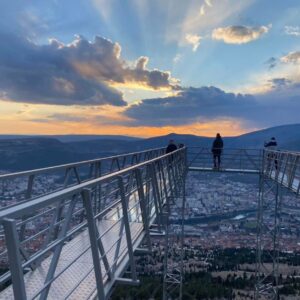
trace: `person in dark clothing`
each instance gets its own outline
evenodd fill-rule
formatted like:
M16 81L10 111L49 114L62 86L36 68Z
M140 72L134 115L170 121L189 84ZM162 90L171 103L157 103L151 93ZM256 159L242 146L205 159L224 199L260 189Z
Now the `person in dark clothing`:
M213 143L211 151L212 151L213 155L214 164L214 168L218 169L220 168L221 160L221 156L223 148L223 141L220 134L218 132L216 136L216 137Z
M275 138L276 137L272 137L269 141L264 143L264 147L269 150L276 150L277 148L277 142Z
M168 145L166 149L166 154L173 152L173 151L177 150L177 147L175 143L174 144L174 140L170 140Z
M275 138L276 137L272 137L269 141L264 143L264 146L266 150L272 150L267 154L268 160L267 169L271 170L271 164L273 160L274 162L275 168L277 171L278 167L278 162L277 155L275 151L277 150L277 142Z
M174 144L174 140L170 140L168 145L166 149L166 154L173 152L177 150L177 147L175 143ZM168 158L168 162L171 167L174 157L174 155L170 155Z

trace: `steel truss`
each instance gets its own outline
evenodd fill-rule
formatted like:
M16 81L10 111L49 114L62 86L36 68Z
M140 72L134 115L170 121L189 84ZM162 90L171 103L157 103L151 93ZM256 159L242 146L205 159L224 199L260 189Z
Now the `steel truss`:
M184 229L185 207L186 198L185 197L185 191L186 177L188 169L181 170L185 176L177 177L175 188L167 200L167 204L164 211L165 234L164 255L164 266L163 289L163 300L176 299L182 300L183 280L184 275L183 273ZM175 210L180 211L180 228L175 228L174 224L171 224L170 219L171 212Z
M256 265L256 272L255 299L279 299L278 287L279 269L280 237L280 230L283 193L286 192L294 193L297 198L300 194L300 152L249 149L225 149L222 155L221 169L215 170L212 166L212 157L210 149L195 147L189 151L189 171L237 173L257 174L259 177L258 210L257 217L257 242Z
M264 151L262 167L259 177L258 211L257 218L257 243L256 266L256 276L255 299L279 299L279 264L281 216L284 192L292 192L298 198L300 187L300 153L281 151Z
M0 210L0 222L4 229L5 247L1 254L9 258L9 271L0 277L2 283L12 280L13 284L0 293L0 297L20 299L60 299L64 298L83 299L99 298L107 299L116 283L138 284L134 253L138 251L151 251L150 235L155 220L160 233L165 231L164 292L164 299L180 299L182 295L182 262L184 230L185 184L188 163L185 147L167 155L160 149L147 151L97 160L1 176L0 180L15 180L21 177L27 178L27 188L17 203ZM229 172L259 174L259 185L256 280L255 299L264 298L276 299L278 295L278 263L280 228L280 217L283 191L288 190L300 196L300 153L271 151L257 152L240 149L226 152L221 169L216 172ZM40 194L34 193L34 185L38 176L59 171L64 172L60 187ZM189 170L196 171L216 171L211 168L211 153L202 149L192 161L196 166L190 165ZM175 233L169 219L170 213L177 204L181 210L181 223L179 233ZM175 237L179 237L180 262L173 259ZM142 240L146 240L146 248L139 248ZM129 276L125 277L123 273L129 265ZM266 257L271 263L271 267L264 262ZM272 216L272 222L266 217L266 213Z

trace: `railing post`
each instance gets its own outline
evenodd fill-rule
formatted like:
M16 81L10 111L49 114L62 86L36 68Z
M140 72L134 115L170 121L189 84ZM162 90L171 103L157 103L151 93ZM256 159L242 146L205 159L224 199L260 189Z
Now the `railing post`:
M30 199L32 196L33 187L35 176L34 174L31 174L28 179L27 188L26 190L25 199ZM26 224L23 224L20 229L20 240L22 241L24 239L25 231ZM24 255L26 255L25 249L24 251ZM23 217L22 220L25 220L25 217Z
M263 231L262 233L263 221L264 199L264 182L265 178L263 177L265 176L263 173L259 175L259 186L258 201L257 222L257 228L256 249L256 261L255 276L256 280L255 289L254 299L258 300L261 281L260 276L262 264L262 237ZM264 172L264 167L263 165L262 171ZM264 156L264 152L263 150L263 154Z
M165 169L162 161L160 160L158 163L159 166L161 170L161 174L163 183L163 187L165 195L166 202L168 203L168 198L169 198L167 186L166 182Z
M3 219L3 225L5 233L6 243L8 253L9 263L12 278L14 297L17 300L25 300L27 299L24 281L23 271L22 267L22 263L19 250L20 249L18 233L16 227L16 221L11 219Z
M153 195L155 208L156 212L156 216L158 220L158 227L161 232L161 227L163 223L162 216L162 205L160 199L160 197L157 184L157 180L154 167L153 164L150 164L149 167L150 175L153 191Z
M123 213L124 223L126 236L128 251L130 266L131 267L132 279L137 282L136 265L135 267L134 254L132 240L128 215L128 204L126 200L125 190L124 186L123 179L120 175L118 178L119 189L120 189L121 202Z
M148 249L151 250L150 230L149 225L149 220L151 216L150 213L151 213L149 210L149 215L147 209L145 196L144 194L142 178L141 170L137 168L136 173L136 177L138 192L140 201L140 205L143 222L144 230L145 228L147 242L148 246Z
M60 242L56 247L53 253L53 255L49 267L45 281L46 286L44 290L42 292L40 298L40 300L45 299L49 296L48 295L51 285L51 284L47 284L52 280L55 273L58 262L64 245L62 241L60 241ZM58 235L57 239L61 239L64 238L67 232L69 225L71 221L73 212L77 201L75 197L73 197L69 205L68 209L67 214L65 217L64 224L63 222L62 228Z
M95 198L95 202L96 210L97 213L101 211L102 189L102 185L103 184L99 183L96 188L95 194L96 194ZM95 168L95 178L102 176L102 166L101 161L100 161L96 163Z
M91 248L96 282L98 297L100 300L104 300L105 299L104 288L103 279L101 269L100 259L99 256L97 239L96 228L95 220L94 220L92 207L91 202L91 193L89 189L84 189L82 193L83 197L83 200L86 211L87 221L90 238Z

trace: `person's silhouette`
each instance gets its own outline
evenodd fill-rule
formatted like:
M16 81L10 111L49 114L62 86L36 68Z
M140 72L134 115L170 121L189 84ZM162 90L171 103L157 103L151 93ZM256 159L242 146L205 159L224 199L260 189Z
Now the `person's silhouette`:
M219 169L220 168L221 160L221 156L224 144L220 134L221 133L217 133L216 137L213 143L211 151L212 151L213 155L214 167L215 169Z

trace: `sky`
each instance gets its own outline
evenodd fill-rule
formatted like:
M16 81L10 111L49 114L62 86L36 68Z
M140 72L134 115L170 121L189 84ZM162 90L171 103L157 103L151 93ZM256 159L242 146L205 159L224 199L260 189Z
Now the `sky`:
M27 0L2 0L0 6L0 134L115 134L146 137L161 135L173 132L206 136L213 136L218 131L225 136L232 136L264 128L286 124L300 123L300 0L81 0Z

